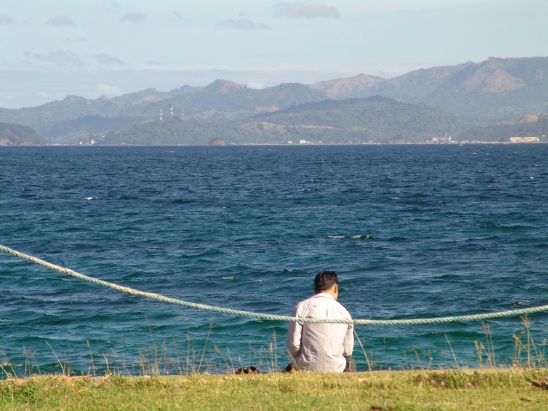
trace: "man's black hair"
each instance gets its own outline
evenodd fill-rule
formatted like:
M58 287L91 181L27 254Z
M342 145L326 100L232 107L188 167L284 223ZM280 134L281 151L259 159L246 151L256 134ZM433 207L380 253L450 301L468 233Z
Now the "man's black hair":
M336 272L332 271L323 271L316 275L314 282L314 288L316 292L324 291L330 289L334 284L338 284L338 280Z

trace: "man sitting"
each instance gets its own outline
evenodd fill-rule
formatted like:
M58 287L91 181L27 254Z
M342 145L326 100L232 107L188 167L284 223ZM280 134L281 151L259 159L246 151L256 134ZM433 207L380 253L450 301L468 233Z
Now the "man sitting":
M348 360L352 353L354 344L353 331L353 325L344 323L311 323L291 322L288 331L286 339L286 346L293 360L284 371L300 370L300 371L340 372L349 371L349 364ZM302 318L333 319L351 319L350 313L337 301L338 295L338 278L335 272L326 271L318 273L314 281L314 296L298 303L293 312L292 316Z

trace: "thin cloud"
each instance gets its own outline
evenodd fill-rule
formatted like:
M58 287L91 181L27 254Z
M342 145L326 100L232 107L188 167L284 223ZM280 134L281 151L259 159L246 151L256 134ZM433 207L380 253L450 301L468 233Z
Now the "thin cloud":
M339 10L335 7L329 6L311 1L306 1L302 2L286 3L282 2L277 4L272 7L275 17L282 17L298 19L304 19L339 18Z
M45 54L34 53L26 52L25 55L36 60L43 61L58 66L74 65L75 66L82 66L83 64L79 57L75 54L71 52L67 52L59 50L57 51L50 51Z
M124 62L117 58L113 57L110 56L104 53L99 54L92 55L96 60L98 64L103 65L110 65L115 64L120 65L124 65Z
M225 29L248 30L271 30L270 26L260 23L255 23L249 19L239 19L237 20L231 19L223 21L217 23L216 27L220 29Z
M178 12L177 11L173 11L173 13L179 21L184 21L184 19L182 15Z
M61 15L53 18L47 21L46 24L48 25L61 27L65 26L76 26L76 25L70 18Z
M109 97L111 97L118 96L123 94L123 90L117 86L104 83L100 83L97 88L98 91L100 95L105 95Z
M133 12L129 13L126 13L122 19L120 20L123 22L137 22L148 19L147 18L147 17L144 13L138 12Z
M14 21L10 16L6 14L1 14L0 12L0 24L13 24L14 22Z

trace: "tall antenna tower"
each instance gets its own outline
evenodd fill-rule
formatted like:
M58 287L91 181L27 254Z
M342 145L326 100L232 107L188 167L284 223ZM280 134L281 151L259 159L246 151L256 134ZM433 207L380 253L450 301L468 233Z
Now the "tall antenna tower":
M184 114L184 109L182 109L181 112L181 120L184 120L185 119Z
M163 115L162 108L160 108L160 121L163 121Z
M173 106L171 106L171 110L170 117L173 118L174 114L174 110Z

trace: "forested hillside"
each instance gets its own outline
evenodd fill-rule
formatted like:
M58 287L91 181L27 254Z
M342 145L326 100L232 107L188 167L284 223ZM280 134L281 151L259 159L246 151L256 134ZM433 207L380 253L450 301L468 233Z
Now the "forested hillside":
M197 122L171 118L143 123L125 131L109 133L102 139L98 139L99 144L205 144L212 139L221 138L228 144L281 144L306 142L319 142L327 144L413 142L428 142L434 137L453 135L464 131L479 124L426 106L412 105L381 97L373 97L368 99L329 100L301 105L271 113L260 114L247 121L233 122L220 125L214 124L204 125Z
M32 128L18 124L4 123L0 123L0 146L13 145L43 145L48 144L47 140L35 132Z

